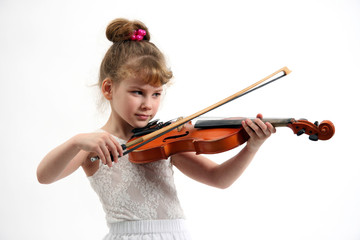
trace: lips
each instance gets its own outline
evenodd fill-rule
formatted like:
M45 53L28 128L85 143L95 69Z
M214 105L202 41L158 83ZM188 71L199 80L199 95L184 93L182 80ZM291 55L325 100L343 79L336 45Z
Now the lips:
M144 121L149 119L150 115L140 114L135 114L138 120Z

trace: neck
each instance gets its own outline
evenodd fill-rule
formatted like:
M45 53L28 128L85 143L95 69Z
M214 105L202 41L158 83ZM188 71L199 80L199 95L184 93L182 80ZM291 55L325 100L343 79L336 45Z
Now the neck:
M122 119L118 119L120 118L115 116L114 115L112 112L108 120L104 126L103 125L102 129L109 133L122 139L127 140L133 135L132 131L133 127L131 126L126 122Z
M291 123L293 119L291 118L278 118L280 119L272 118L266 118L261 120L263 120L263 122L269 122L275 127L285 127L290 123Z
M242 122L245 118L240 118L236 119L232 119L212 120L200 120L196 122L195 127L198 128L213 128L220 127L224 128L229 127L234 127L236 128L242 126ZM293 119L291 118L281 118L277 119L273 118L266 118L261 120L264 122L269 122L275 127L284 127L289 126L287 125L293 121Z

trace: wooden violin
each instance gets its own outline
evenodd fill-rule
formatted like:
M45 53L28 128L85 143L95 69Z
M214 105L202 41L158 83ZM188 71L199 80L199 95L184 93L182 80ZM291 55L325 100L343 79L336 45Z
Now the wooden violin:
M176 128L165 134L140 147L133 151L129 152L129 160L134 163L147 163L163 159L167 159L171 155L182 152L196 152L196 154L212 154L224 152L232 149L246 142L250 137L242 126L242 119L226 119L222 120L199 120L193 125L190 121L178 128ZM323 121L318 125L318 122L312 123L304 119L298 120L290 118L288 119L261 119L265 122L269 122L275 127L288 127L292 129L294 133L299 136L303 134L309 135L309 139L314 141L321 140L328 140L335 134L335 128L332 122L327 120ZM161 123L159 124L150 124L149 127L138 131L130 141L134 141L143 134L147 134L152 131L156 131L159 127L170 125Z
M204 109L189 116L172 123L161 124L153 123L149 124L147 128L143 129L125 144L122 145L125 154L129 154L130 161L136 163L145 163L167 158L173 154L181 152L192 151L198 153L217 153L226 151L238 146L247 141L249 137L241 125L241 121L237 120L226 120L201 122L197 122L194 127L190 121L200 116L231 101L279 79L287 75L291 72L286 66L244 89ZM305 120L297 120L291 119L263 119L273 124L275 127L284 126L290 127L298 136L304 133L310 135L310 140L326 140L331 138L335 131L334 125L328 120L324 121L318 125L317 123L313 124ZM96 161L100 157L93 157L90 161Z

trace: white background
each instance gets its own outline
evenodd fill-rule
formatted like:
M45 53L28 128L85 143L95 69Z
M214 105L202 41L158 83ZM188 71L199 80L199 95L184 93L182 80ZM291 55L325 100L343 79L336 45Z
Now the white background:
M179 193L194 239L277 239L360 240L360 165L358 137L360 61L360 2L356 0L252 1L134 1L36 0L32 1L0 0L0 104L1 110L0 239L101 239L107 232L103 211L82 170L59 182L49 185L40 185L36 179L36 169L39 162L48 151L77 133L92 131L102 126L108 113L99 113L96 107L96 88L90 86L97 81L99 64L110 43L106 40L104 32L108 22L118 17L143 20L149 28L153 41L166 55L175 76L173 85L169 88L158 116L163 121L182 116L187 116L244 88L284 66L294 71L288 76L206 115L211 116L255 116L259 111L266 117L283 117L306 118L312 121L332 120L336 128L335 136L328 141L310 142L306 136L296 137L289 128L281 128L269 139L241 178L227 190L219 190L194 182L176 171L175 176ZM219 163L235 153L231 151L224 154L208 156Z

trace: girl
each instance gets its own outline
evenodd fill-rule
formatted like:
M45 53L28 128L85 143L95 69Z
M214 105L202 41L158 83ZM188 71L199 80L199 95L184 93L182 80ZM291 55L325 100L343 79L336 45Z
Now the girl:
M109 102L112 110L108 120L102 128L96 132L79 134L71 138L48 153L40 163L37 170L38 182L45 184L49 184L68 176L81 166L85 172L93 188L98 195L105 211L107 223L110 230L104 239L190 239L184 223L184 215L179 202L174 184L172 166L176 167L186 175L205 184L220 188L229 187L245 170L262 144L276 130L272 125L261 121L262 116L260 113L254 121L247 119L242 123L250 137L245 147L235 156L219 165L200 155L193 153L181 153L172 156L168 159L146 164L133 164L128 161L128 155L123 156L122 144L126 143L132 135L132 129L145 127L157 112L164 87L172 77L172 72L167 68L163 54L159 50L150 40L150 35L148 29L142 22L123 19L116 19L107 26L106 37L114 43L107 52L101 64L99 80L99 87L105 100ZM94 156L99 156L100 160L93 162L89 159ZM111 160L111 155L122 157Z

